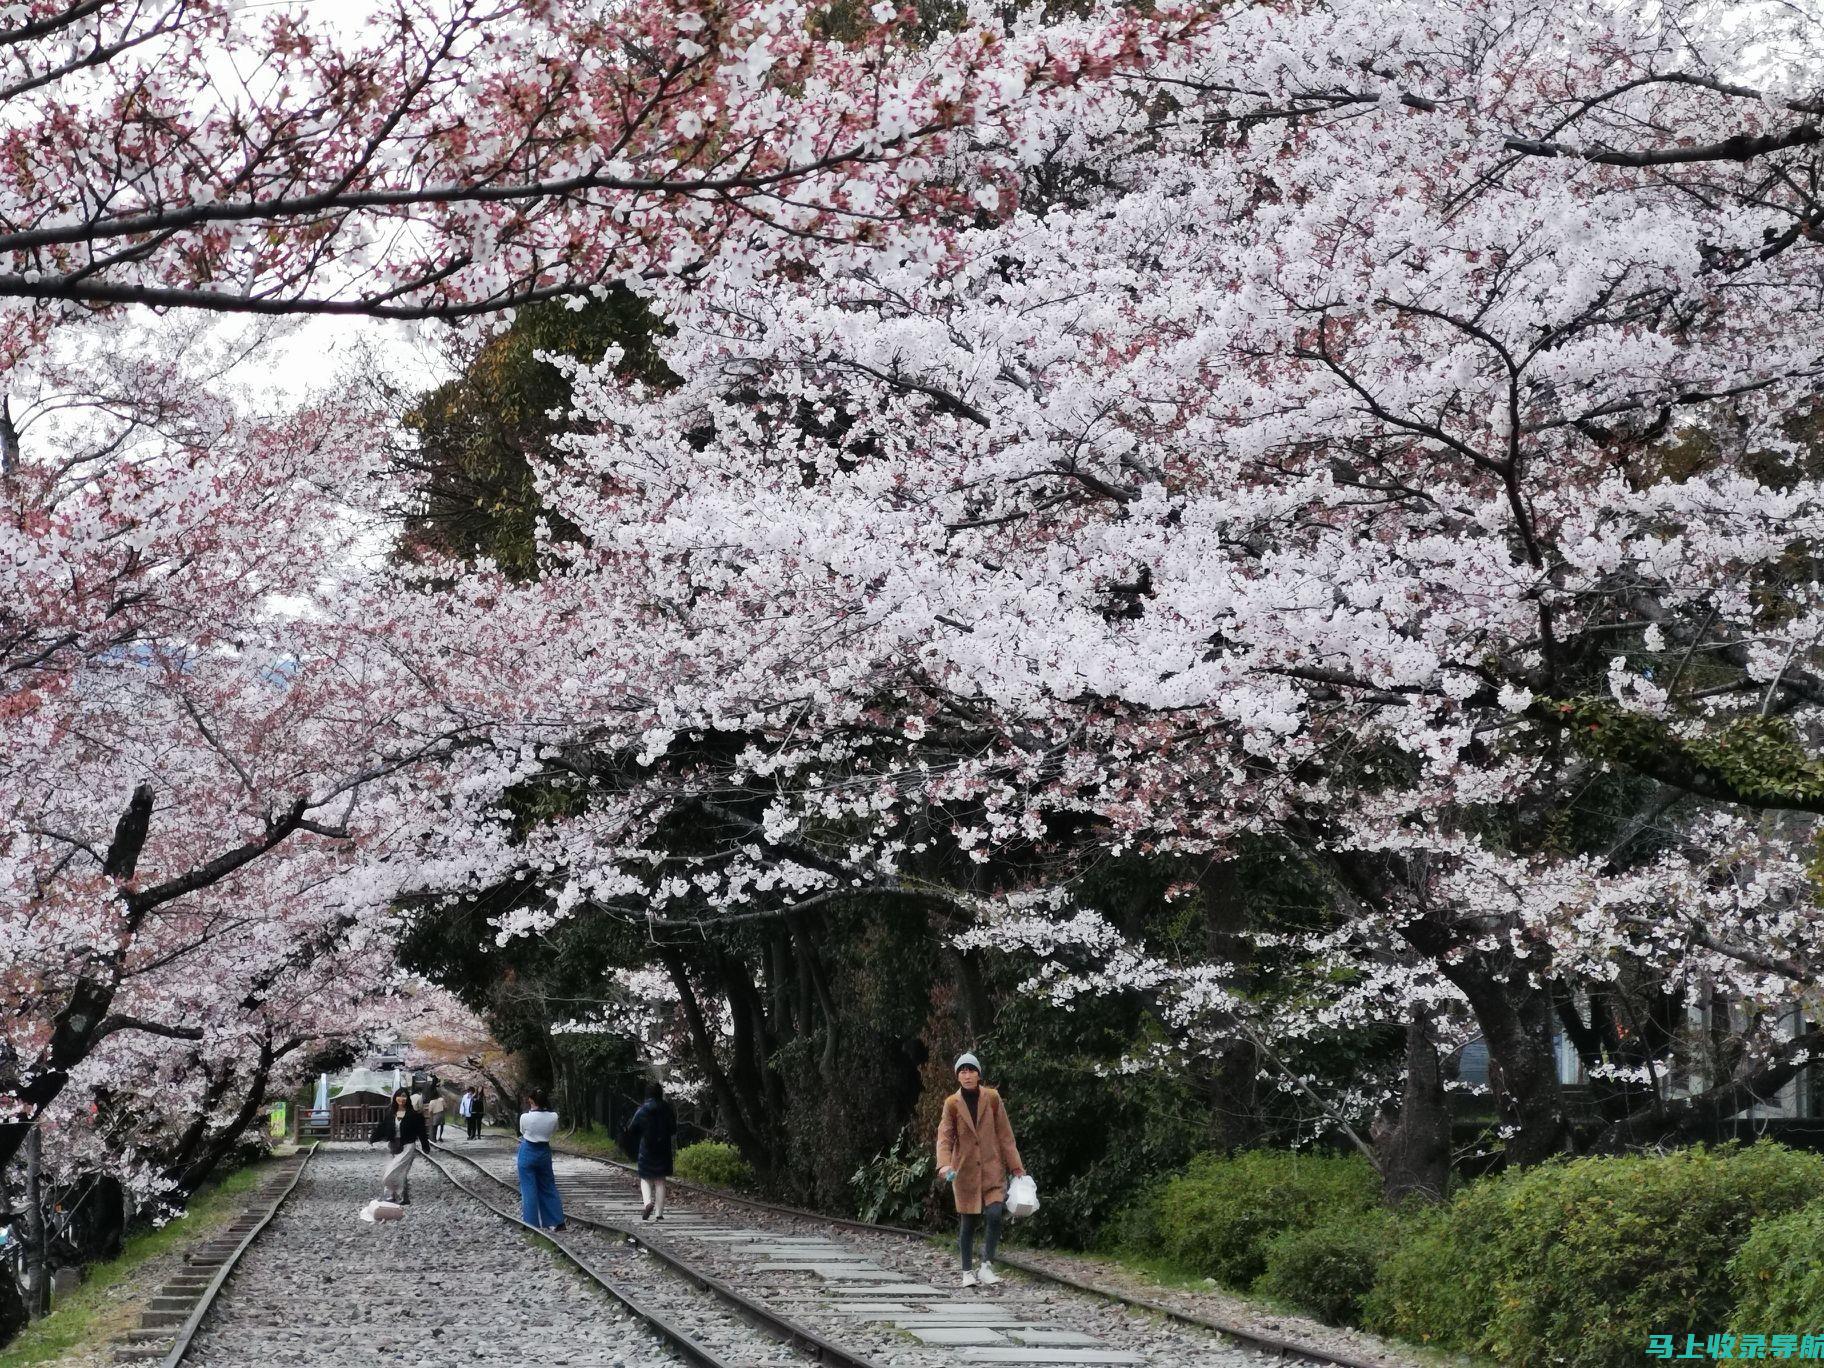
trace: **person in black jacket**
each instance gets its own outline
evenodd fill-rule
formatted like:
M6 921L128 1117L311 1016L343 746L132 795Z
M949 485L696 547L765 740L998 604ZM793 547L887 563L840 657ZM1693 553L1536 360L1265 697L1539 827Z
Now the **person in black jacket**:
M392 1157L382 1175L382 1195L385 1200L409 1204L408 1174L419 1148L429 1153L429 1143L423 1115L412 1106L410 1094L404 1087L393 1093L391 1109L376 1123L368 1144L386 1140Z
M623 1147L635 1156L644 1205L642 1220L662 1219L666 1200L666 1179L673 1173L673 1149L676 1131L675 1113L664 1100L662 1086L655 1080L647 1085L645 1100L628 1123L621 1140Z

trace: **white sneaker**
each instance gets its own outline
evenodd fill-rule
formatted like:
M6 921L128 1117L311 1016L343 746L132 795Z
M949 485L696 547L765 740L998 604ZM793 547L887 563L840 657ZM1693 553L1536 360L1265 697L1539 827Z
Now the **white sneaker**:
M992 1269L989 1263L985 1261L980 1265L978 1276L980 1284L989 1285L998 1283L1002 1279Z
M961 1277L961 1285L966 1288L976 1286L978 1281L976 1272L972 1270L964 1270Z

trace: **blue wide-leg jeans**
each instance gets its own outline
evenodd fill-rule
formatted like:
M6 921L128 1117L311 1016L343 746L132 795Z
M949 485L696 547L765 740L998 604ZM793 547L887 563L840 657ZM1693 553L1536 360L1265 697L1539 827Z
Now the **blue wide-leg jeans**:
M522 1140L518 1148L517 1167L522 1204L522 1219L526 1224L548 1229L564 1223L564 1214L555 1183L550 1145Z

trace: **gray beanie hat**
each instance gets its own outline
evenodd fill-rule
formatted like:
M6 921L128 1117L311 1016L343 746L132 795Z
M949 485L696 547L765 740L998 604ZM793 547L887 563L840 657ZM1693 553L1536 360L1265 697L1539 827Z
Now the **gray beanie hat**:
M952 1072L958 1072L965 1067L973 1067L980 1073L980 1065L976 1056L972 1053L965 1052L957 1058Z

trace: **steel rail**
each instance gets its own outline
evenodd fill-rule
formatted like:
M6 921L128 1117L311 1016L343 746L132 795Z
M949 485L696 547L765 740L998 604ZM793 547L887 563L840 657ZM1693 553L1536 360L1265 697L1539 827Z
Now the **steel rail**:
M1058 1273L1001 1248L996 1260L1039 1280L1053 1283L1111 1302L1154 1314L1179 1324L1216 1333L1282 1359L1294 1358L1326 1368L1388 1368L1386 1363L1264 1334L1217 1318L1202 1315ZM822 1224L922 1241L932 1240L932 1232L835 1216L731 1193L722 1189L668 1179L668 1185L715 1199ZM635 1166L609 1157L567 1149L558 1152L624 1171L634 1171Z
M281 1206L296 1188L318 1148L314 1142L289 1182L260 1219L246 1234L237 1246L218 1268L189 1315L179 1328L172 1346L160 1363L160 1368L178 1368L201 1324L240 1258L276 1216Z
M544 1229L530 1224L510 1211L494 1205L483 1195L464 1184L430 1153L423 1156L455 1187L503 1219L540 1238L623 1305L699 1368L742 1368L727 1361L655 1310L647 1306L632 1292L613 1278L599 1270Z
M635 1229L566 1212L566 1223L577 1224L630 1240L674 1272L725 1303L755 1327L777 1339L806 1351L820 1362L838 1368L880 1368L874 1361L836 1344L789 1317L745 1295L722 1280L698 1268L662 1246L654 1244ZM472 1158L435 1141L437 1149L468 1164L497 1185L512 1191L511 1185Z

